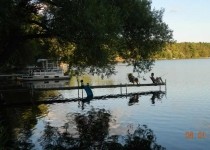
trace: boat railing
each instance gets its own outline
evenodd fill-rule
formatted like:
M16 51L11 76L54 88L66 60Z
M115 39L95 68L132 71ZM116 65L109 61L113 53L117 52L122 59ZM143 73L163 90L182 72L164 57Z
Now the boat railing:
M42 69L40 70L34 70L33 75L37 76L40 75L38 76L45 75L62 75L63 73L64 72L60 69L50 69L46 70Z

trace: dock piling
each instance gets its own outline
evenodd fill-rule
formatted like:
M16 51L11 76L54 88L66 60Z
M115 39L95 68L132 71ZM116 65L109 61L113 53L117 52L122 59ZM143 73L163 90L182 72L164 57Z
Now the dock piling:
M77 77L78 89L78 99L79 97L79 80L77 75Z
M122 84L120 84L120 90L122 96Z
M82 89L82 100L83 98L83 91L84 85L83 80L80 80Z
M127 95L127 83L126 85L126 97Z

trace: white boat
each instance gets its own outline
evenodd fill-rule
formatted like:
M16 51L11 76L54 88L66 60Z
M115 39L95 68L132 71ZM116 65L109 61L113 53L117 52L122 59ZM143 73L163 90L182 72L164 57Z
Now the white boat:
M44 81L29 81L21 82L21 84L20 85L25 88L26 86L26 88L41 89L57 88L58 88L68 87L69 85L69 80L46 80L48 81L42 80Z
M58 66L58 63L52 62L51 62L47 59L38 59L37 62L40 65L38 66L30 66L26 68L27 72L18 77L18 80L25 81L31 81L48 80L65 80L70 79L70 77L65 75L64 76L64 72L60 66Z

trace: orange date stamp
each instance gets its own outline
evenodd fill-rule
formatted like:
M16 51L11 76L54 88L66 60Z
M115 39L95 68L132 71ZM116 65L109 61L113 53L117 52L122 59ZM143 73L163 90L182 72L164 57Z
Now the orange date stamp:
M186 131L185 134L185 138L188 139L195 139L193 138L201 139L205 139L207 137L206 132L200 131L196 132L196 133L192 131Z

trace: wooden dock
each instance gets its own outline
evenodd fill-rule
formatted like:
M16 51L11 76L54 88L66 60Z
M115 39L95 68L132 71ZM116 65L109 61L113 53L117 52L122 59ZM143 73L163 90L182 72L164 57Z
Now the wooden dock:
M166 84L119 84L117 85L102 85L90 86L92 85L88 86L92 89L103 88L115 88L130 87L135 87L150 86L166 86ZM43 88L39 88L33 89L37 91L41 90L39 91L50 90L71 90L82 89L82 87L80 86L73 86L69 87L51 87Z
M31 87L29 88L2 88L1 87L0 92L5 92L9 91L13 92L17 92L32 91L30 90L37 91L41 91L58 90L74 90L83 89L83 87L81 86L69 86L67 87L52 87L36 88ZM163 84L155 84L151 83L147 84L125 84L109 85L100 85L90 86L92 85L88 86L92 89L103 88L121 88L126 87L124 88L130 87L134 87L151 86L160 86L158 87L165 86L166 88L166 82Z
M134 94L143 95L158 93L161 93L166 94L166 82L163 84L127 84L109 85L101 85L89 86L90 89L107 88L119 88L119 94L110 95L96 96L91 97L94 99L100 99L115 98L119 97L130 96ZM18 92L25 92L29 93L33 98L34 92L46 91L51 90L78 90L78 97L76 98L67 99L57 98L45 101L34 101L33 104L45 104L60 103L76 101L83 101L87 99L84 97L83 96L83 91L84 87L80 86L72 86L70 87L54 87L36 88L31 87L27 88L24 88L16 87L8 89L6 87L5 89L3 88L0 89L0 99L1 101L4 97L4 94L10 94ZM128 92L128 87L144 87L146 86L155 86L159 87L159 90L157 91L152 91L136 93L133 92L131 93ZM18 104L8 104L10 103L3 105L0 104L0 106L11 105L20 105ZM28 102L22 103L20 104L27 104L25 105L32 104L29 100ZM165 91L163 91L161 90L161 86L165 86ZM121 89L125 88L125 92L121 92L124 91ZM88 99L88 95L87 93L87 97Z

